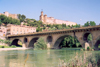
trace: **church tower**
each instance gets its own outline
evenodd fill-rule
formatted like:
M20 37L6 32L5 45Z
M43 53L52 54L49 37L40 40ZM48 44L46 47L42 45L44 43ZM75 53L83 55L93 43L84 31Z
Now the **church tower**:
M43 11L41 11L40 20L40 21L44 22L44 18Z
M47 15L45 13L44 18L44 23L48 22L47 21Z

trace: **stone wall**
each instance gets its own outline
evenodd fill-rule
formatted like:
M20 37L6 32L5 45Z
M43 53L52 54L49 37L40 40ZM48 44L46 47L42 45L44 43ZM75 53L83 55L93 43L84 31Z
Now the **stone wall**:
M4 15L8 17L11 17L15 19L18 19L17 14L11 14L8 12L3 12L5 13L0 13L0 15Z

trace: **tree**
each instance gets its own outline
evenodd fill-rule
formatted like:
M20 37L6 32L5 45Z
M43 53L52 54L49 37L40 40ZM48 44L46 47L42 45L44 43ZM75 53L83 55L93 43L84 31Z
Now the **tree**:
M0 27L1 25L2 23L0 18L0 20Z
M84 26L87 27L85 26L90 26L89 21L85 23Z
M97 24L93 21L89 21L84 24L85 28L87 26L95 26Z
M20 21L18 19L14 19L10 17L8 17L4 15L0 15L1 23L0 21L1 25L3 22L5 25L10 24L15 24L20 25Z
M71 36L67 36L67 38L66 36L62 42L61 41L60 47L79 47L81 45L77 39L77 38Z
M93 26L97 25L96 24L94 21L90 21L90 25Z
M62 24L62 28L63 26L65 29L66 25L67 24Z
M38 27L36 30L36 32L42 31L42 28Z
M26 17L27 16L23 15L20 17L24 20Z
M17 15L19 20L21 21L19 22L23 22L26 18L26 16L24 15L19 14Z
M45 42L43 37L40 37L34 45L34 49L43 49L41 50L47 49L47 43Z
M92 41L92 35L90 33L87 38L88 41Z
M21 19L21 14L16 15L18 16L18 19Z

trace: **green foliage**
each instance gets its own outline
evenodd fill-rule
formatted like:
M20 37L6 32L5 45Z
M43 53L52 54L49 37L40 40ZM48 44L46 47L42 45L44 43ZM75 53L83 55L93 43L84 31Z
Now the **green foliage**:
M0 48L4 48L4 46L0 45Z
M88 52L90 49L90 47L87 47Z
M85 28L87 26L95 26L97 24L93 21L89 21L84 24Z
M2 23L0 18L0 20L0 26Z
M14 45L12 45L11 48L16 48L16 46Z
M76 44L77 48L78 47L81 45L78 41Z
M100 48L100 44L99 43L98 48Z
M63 25L61 26L66 28L66 24L61 24Z
M34 45L34 49L43 49L41 50L47 49L47 44L44 40L44 38L40 37Z
M38 27L36 30L36 32L42 31L42 28Z
M14 19L10 17L8 17L4 15L0 15L1 22L0 23L0 24L4 23L5 25L9 24L13 24L20 25L20 21L18 19Z
M87 22L83 25L86 27L86 26L90 26L89 22Z
M2 43L11 44L12 42L12 41L0 39L1 44Z
M16 46L15 45L9 46L0 45L0 48L16 48Z
M81 45L78 40L74 37L70 36L66 36L68 37L65 37L63 41L62 41L60 46L63 47L71 47L75 46L79 47Z
M52 28L47 29L51 31L56 30L56 28L54 27Z
M90 25L93 26L97 25L96 24L94 21L90 21Z
M19 22L23 22L25 20L26 16L24 15L19 14L17 15L19 20L21 21Z
M88 41L92 41L92 35L90 33L87 38Z

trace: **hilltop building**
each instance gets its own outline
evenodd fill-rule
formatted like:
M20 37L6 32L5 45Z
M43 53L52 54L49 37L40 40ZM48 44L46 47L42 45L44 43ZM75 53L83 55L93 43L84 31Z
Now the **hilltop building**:
M17 14L11 14L8 12L3 12L5 13L0 13L0 15L4 15L8 17L11 17L15 19L18 19Z
M40 20L41 21L45 24L61 24L72 25L76 25L78 23L67 21L56 19L55 19L52 17L47 17L46 13L45 15L43 15L43 11L41 11Z

